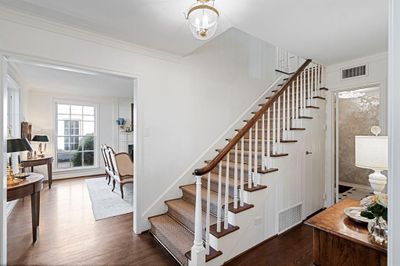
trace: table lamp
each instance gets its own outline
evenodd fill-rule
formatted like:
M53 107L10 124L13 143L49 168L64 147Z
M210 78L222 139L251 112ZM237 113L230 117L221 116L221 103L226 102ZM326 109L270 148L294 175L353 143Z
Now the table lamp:
M19 138L20 139L8 139L7 142L7 153L12 153L24 151L31 151L33 150L30 144L27 139L23 139ZM12 186L17 184L21 181L15 180L15 176L13 171L11 155L9 159L9 164L7 167L7 184L8 186Z
M41 142L39 143L38 152L40 154L36 155L40 158L44 158L44 154L43 154L46 150L46 143L49 142L49 139L47 135L36 135L32 138L32 142ZM43 149L42 143L44 143L44 147Z
M381 131L380 128L375 126L371 128L371 132L375 134L375 136L355 136L355 166L362 168L371 169L375 171L369 175L369 181L372 188L375 194L380 194L384 189L387 182L387 177L380 172L388 169L388 136L378 136Z

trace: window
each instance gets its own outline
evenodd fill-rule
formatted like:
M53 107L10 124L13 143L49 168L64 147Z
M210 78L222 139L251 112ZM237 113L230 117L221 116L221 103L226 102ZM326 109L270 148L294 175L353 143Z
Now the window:
M56 106L57 142L57 152L56 156L58 169L64 169L80 167L89 167L95 165L95 151L94 147L96 142L96 113L95 106L87 105L79 105L73 104L57 103Z

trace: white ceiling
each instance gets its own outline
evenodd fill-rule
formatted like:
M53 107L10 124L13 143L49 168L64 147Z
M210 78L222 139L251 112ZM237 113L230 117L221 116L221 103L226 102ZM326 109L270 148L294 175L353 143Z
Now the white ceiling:
M23 78L22 82L26 86L28 90L36 90L46 92L85 96L90 97L94 96L99 97L133 97L133 80L130 78L82 70L71 68L65 68L53 65L35 63L31 62L16 62L11 61L11 66L17 73L20 78Z
M296 54L327 64L335 63L380 52L387 51L387 33L388 1L383 0L242 0L216 0L216 5L220 10L221 16L217 35L233 26L261 39L282 47ZM5 6L73 26L99 33L110 37L179 55L186 55L201 46L203 42L194 39L191 35L183 14L195 0L63 0L0 0Z

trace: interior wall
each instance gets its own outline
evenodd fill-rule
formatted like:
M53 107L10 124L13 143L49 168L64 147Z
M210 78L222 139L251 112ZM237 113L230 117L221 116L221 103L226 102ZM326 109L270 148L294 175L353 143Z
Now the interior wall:
M136 163L136 175L137 197L135 219L136 232L140 232L148 228L147 217L141 217L143 213L172 182L183 173L186 169L256 98L274 80L275 54L275 47L237 30L232 29L220 36L185 58L179 58L160 52L144 49L64 26L60 27L56 24L34 18L7 10L0 10L0 35L9 37L0 41L0 50L12 53L94 68L121 74L137 77L137 141L135 149L140 156Z
M355 166L355 136L362 135L371 135L370 127L379 125L379 117L380 95L379 88L374 90L363 92L366 95L354 98L339 98L338 101L339 114L338 118L339 134L339 182L345 182L353 184L364 185L369 186L368 175L374 171L372 170L361 168Z
M103 97L94 94L90 97L83 97L79 95L64 93L51 93L51 91L29 90L28 93L29 101L27 107L27 119L32 125L32 134L44 134L49 136L50 141L47 145L47 149L45 153L55 158L56 140L55 130L56 126L54 113L55 109L55 102L58 100L74 103L88 103L97 105L98 122L97 127L98 131L97 138L97 150L99 150L101 144L107 144L113 147L117 152L121 151L119 147L118 134L119 130L115 121L118 116L115 110L126 108L127 103L121 101L117 98ZM56 161L53 170L54 170L53 179L63 178L67 178L79 176L100 174L104 174L104 163L99 153L97 158L95 158L95 167L89 169L69 170L56 170ZM47 170L46 166L35 167L35 171L43 173L47 179ZM37 149L38 144L33 142L32 145L34 149Z
M335 183L335 145L334 141L335 137L334 127L335 129L334 110L334 94L340 90L356 89L373 85L379 86L381 90L380 95L381 102L380 107L380 125L382 129L382 134L387 134L387 91L388 57L386 52L365 57L347 61L332 65L327 66L325 71L325 85L329 90L326 95L327 101L326 109L327 115L326 153L325 178L326 176L325 188L327 197L326 198L325 206L329 206L335 203L335 199L334 195L335 191L334 187ZM344 80L341 79L341 69L347 67L356 66L362 64L368 64L368 75Z

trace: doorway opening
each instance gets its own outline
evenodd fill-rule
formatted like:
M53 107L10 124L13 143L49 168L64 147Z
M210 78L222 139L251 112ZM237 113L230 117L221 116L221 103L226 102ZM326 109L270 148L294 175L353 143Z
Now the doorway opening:
M384 126L381 96L381 89L379 85L353 89L349 89L336 92L334 97L335 103L334 105L335 111L335 201L337 202L343 199L348 198L359 200L371 194L372 190L369 184L368 177L372 170L360 168L355 166L355 136L364 135L371 135L371 127L375 126L379 126L384 130Z
M10 191L7 187L6 219L7 223L7 256L9 264L56 264L65 261L74 262L74 246L81 241L86 241L93 246L86 249L96 251L96 246L113 242L107 240L107 234L99 238L99 235L112 228L120 228L120 235L132 236L133 226L133 211L135 199L133 178L135 169L133 159L136 155L135 142L136 120L135 78L89 69L55 63L10 56L5 59L7 81L5 85L7 132L5 139L21 140L26 138L30 146L23 150L4 153L4 158L11 158L11 167L14 173L25 172L29 177L18 179ZM18 187L29 183L31 177L41 180L35 198L16 193ZM102 145L107 145L110 149L103 153ZM54 247L43 252L45 246ZM126 179L118 175L123 172ZM119 163L121 157L123 162Z

